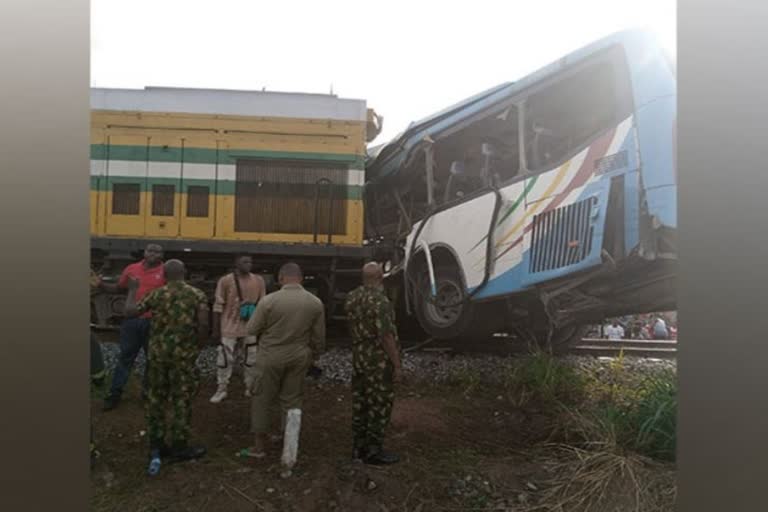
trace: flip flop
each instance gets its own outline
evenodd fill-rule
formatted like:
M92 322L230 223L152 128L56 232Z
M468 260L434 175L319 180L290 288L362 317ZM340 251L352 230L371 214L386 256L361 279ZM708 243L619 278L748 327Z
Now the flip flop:
M264 458L267 454L264 452L253 452L251 448L245 448L241 450L235 455L238 457L245 457L259 459Z

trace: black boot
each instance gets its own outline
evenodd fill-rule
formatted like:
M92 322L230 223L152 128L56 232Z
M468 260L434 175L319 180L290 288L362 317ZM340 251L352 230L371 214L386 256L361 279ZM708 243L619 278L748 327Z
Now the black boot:
M110 411L116 408L120 402L121 398L119 395L110 395L104 400L103 407L104 412Z
M157 450L158 450L160 456L164 458L171 456L172 452L171 448L167 445L167 444L163 443L158 446Z
M381 447L376 447L368 450L368 452L364 460L365 464L376 465L387 465L399 462L399 458L396 454L384 451Z
M366 457L366 450L363 448L358 447L354 447L352 453L352 460L355 462L359 461L363 461Z
M201 446L190 446L185 443L178 443L171 449L169 457L169 463L186 461L200 458L206 455L207 451L205 447Z

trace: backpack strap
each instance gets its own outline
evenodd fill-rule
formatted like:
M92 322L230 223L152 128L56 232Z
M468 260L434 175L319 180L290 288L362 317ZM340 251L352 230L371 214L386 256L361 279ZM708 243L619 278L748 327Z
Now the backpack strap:
M236 273L233 272L233 278L236 286L238 297L241 303L243 302L243 298L239 280Z

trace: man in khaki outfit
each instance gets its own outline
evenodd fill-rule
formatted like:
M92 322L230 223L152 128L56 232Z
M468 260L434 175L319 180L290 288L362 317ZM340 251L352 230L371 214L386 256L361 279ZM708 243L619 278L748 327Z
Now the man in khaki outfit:
M269 294L260 301L253 316L246 325L248 334L257 337L258 347L252 370L253 374L252 401L252 430L256 436L254 446L246 450L245 455L259 458L264 456L266 434L269 428L269 407L277 396L285 418L283 463L289 470L296 461L305 375L309 367L325 347L325 329L324 306L320 300L302 287L303 276L300 267L294 263L287 263L279 271L279 282L282 287L279 291Z
M213 309L213 337L220 337L221 343L218 348L217 367L217 389L209 402L218 403L227 397L227 390L236 360L236 350L239 345L244 355L244 363L243 374L247 397L251 386L251 372L248 366L252 357L251 352L255 351L256 340L254 336L249 336L246 330L247 322L255 310L255 306L265 294L265 283L262 277L252 273L252 257L242 254L236 257L234 272L223 277L218 281Z

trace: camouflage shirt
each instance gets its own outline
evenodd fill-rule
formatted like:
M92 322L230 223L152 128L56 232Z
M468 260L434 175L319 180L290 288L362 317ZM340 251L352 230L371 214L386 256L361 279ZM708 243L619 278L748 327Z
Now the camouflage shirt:
M183 282L175 281L153 290L146 295L137 305L138 313L153 312L149 344L150 358L154 360L181 360L197 355L197 311L203 305L207 306L207 298L202 291Z
M371 364L376 366L390 360L381 343L381 338L391 332L397 344L397 335L393 307L381 287L361 286L350 293L347 298L345 306L352 338L353 360L353 366L358 370Z

